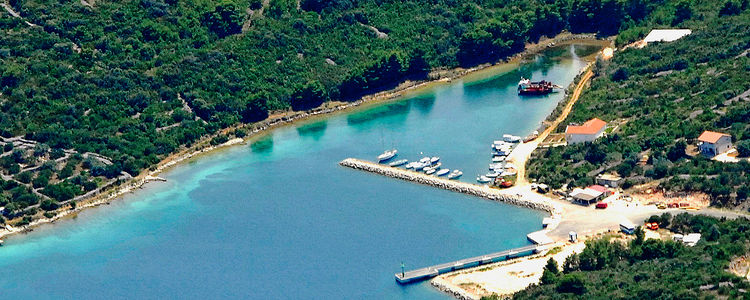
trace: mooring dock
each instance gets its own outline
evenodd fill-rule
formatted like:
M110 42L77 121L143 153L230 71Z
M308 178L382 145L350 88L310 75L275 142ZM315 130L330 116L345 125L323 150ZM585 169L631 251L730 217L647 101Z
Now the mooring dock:
M539 197L530 197L513 194L506 191L444 178L425 174L400 168L352 158L347 158L340 162L340 165L354 169L373 173L398 179L414 182L452 191L471 195L493 200L544 211L554 215L555 207L549 202L539 199Z
M523 247L517 248L489 254L460 260L441 264L415 270L394 274L398 283L405 284L421 281L449 272L496 262L512 258L530 255L539 251L537 244Z

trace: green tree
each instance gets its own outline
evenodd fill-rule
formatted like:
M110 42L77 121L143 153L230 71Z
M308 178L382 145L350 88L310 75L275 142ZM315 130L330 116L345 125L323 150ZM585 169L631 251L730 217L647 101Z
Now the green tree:
M205 14L203 18L204 24L214 33L221 38L241 32L244 18L244 14L241 8L237 4L230 0L222 0L215 6L214 10Z
M738 141L736 145L738 153L740 157L746 157L750 156L750 139L746 140L744 140Z
M675 5L675 13L672 25L675 26L691 18L693 13L691 4L689 0L679 0Z
M582 273L573 273L561 276L557 283L556 290L562 293L571 293L581 295L585 293L586 289Z

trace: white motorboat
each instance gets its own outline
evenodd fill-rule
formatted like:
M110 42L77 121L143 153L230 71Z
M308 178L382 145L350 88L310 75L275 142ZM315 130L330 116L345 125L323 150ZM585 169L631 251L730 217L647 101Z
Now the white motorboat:
M413 169L418 162L410 162L405 165L406 170L407 169Z
M448 175L448 179L455 179L461 177L463 175L462 171L455 169Z
M485 176L490 178L494 178L499 176L502 174L496 171L492 171L484 175Z
M434 168L425 168L425 174L430 175L435 173L436 171L436 169Z
M420 162L418 162L414 165L414 169L417 171L423 170L424 168L428 166L427 164Z
M438 164L433 164L432 167L437 169L438 168L442 166L442 163L440 162L436 163Z
M489 170L501 170L505 168L506 166L506 164L504 163L491 163L493 164L489 164Z
M481 175L477 177L477 181L480 183L488 183L492 181L492 179L487 177L483 175Z
M395 149L391 149L393 150L387 150L377 157L379 162L383 162L388 160L396 156L398 151Z
M450 173L450 170L445 168L443 168L436 172L437 177L438 176L442 176L446 175Z
M492 162L494 163L503 162L505 161L507 157L505 156L495 156L492 158Z
M431 157L430 159L430 163L433 164L439 163L437 162L441 159L438 157Z
M394 167L400 166L405 164L409 161L406 159L402 159L390 163L389 166Z
M425 164L429 164L430 162L430 157L423 157L423 158L419 160L419 162Z

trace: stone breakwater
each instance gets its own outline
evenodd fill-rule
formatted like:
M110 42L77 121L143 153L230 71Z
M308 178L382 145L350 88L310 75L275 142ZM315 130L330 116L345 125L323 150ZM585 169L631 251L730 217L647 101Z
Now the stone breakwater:
M352 158L348 158L338 163L342 166L378 174L390 177L413 182L480 197L495 201L503 202L515 205L544 211L554 215L555 208L545 201L523 197L517 194L513 194L506 191L492 188L443 178L424 174L412 171Z

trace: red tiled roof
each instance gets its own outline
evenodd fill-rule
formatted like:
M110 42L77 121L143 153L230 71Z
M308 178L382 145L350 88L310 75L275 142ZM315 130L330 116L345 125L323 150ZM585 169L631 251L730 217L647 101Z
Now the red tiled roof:
M568 125L566 128L566 134L595 134L601 130L606 126L606 122L597 118L595 118L586 122L582 125L578 126L574 126Z
M602 193L606 193L610 191L605 187L600 185L591 185L593 186L589 186L588 188Z
M717 132L709 131L704 131L698 138L699 141L710 143L716 143L721 137L726 136L731 136L727 134Z

